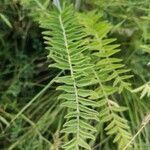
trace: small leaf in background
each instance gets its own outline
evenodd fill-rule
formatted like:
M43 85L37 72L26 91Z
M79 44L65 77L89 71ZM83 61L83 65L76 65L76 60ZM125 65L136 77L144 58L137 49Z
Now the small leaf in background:
M147 83L133 90L132 92L136 93L141 92L141 96L140 97L141 99L145 96L147 95L147 97L150 97L150 82Z
M0 17L5 23L9 28L12 28L12 25L6 16L1 13L0 12Z

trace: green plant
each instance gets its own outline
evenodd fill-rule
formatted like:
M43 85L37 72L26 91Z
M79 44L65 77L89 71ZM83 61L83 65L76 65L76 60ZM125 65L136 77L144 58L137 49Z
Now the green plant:
M28 0L16 1L2 0L0 3L0 23L1 27L0 32L0 56L1 60L0 69L0 128L0 149L5 150L54 150L69 149L76 150L89 149L96 150L100 149L107 150L126 150L130 149L141 150L148 150L150 144L149 109L150 111L149 100L149 54L149 6L146 0L142 1L138 0L133 1L127 0L113 0L109 1L103 0L99 1L95 0L91 1L87 0L56 0L52 1L48 0ZM44 50L45 45L47 50Z
M118 141L120 150L126 142L127 143L130 138L130 133L127 132L128 126L125 120L118 116L115 112L119 112L124 111L124 107L120 107L116 102L109 100L109 96L113 94L118 90L114 86L120 85L118 89L119 93L125 88L129 89L129 84L123 80L130 78L130 75L119 75L129 71L127 69L123 69L124 65L117 63L122 60L115 58L111 58L111 54L112 55L119 51L116 49L119 45L111 44L114 40L110 39L102 39L106 36L110 29L109 24L102 22L98 23L99 16L93 13L87 14L94 19L92 21L88 20L82 20L83 27L79 24L76 23L75 16L71 8L64 6L62 8L58 5L59 6L58 10L55 10L49 15L40 20L42 27L48 30L43 32L46 42L44 42L48 45L47 49L51 52L48 57L53 59L56 63L50 65L49 67L54 67L65 71L67 74L58 78L56 82L64 83L56 89L65 91L58 98L62 100L68 100L61 105L69 108L66 116L67 120L62 131L69 134L69 142L62 146L67 149L79 149L79 147L83 147L87 149L90 149L89 145L84 141L89 138L95 139L93 135L86 132L89 130L96 131L91 125L87 123L87 119L97 119L98 114L95 110L88 107L96 106L102 109L100 112L101 122L110 122L106 129L109 135L115 133L116 135L114 142ZM105 82L115 79L113 86L105 85ZM97 85L94 91L91 85ZM81 32L84 28L88 33ZM86 17L82 15L81 19ZM92 39L88 38L93 35ZM92 61L93 63L89 62Z
M41 20L42 26L48 30L48 31L43 32L46 43L49 47L48 48L50 52L48 57L54 59L55 63L48 66L58 68L64 71L65 75L58 78L56 82L62 83L62 85L58 86L57 90L63 90L64 92L58 97L61 101L66 100L66 101L62 103L62 106L68 108L68 112L66 116L67 120L62 131L63 132L68 134L69 133L71 140L62 147L69 149L79 149L79 147L83 147L87 149L90 149L89 145L85 141L85 139L94 139L94 136L87 131L89 130L96 131L86 120L91 119L97 118L98 112L88 107L89 106L95 106L99 104L87 98L92 95L92 90L87 89L87 86L94 83L91 82L92 78L89 73L93 66L90 62L90 58L88 56L84 56L83 52L87 50L85 40L81 40L86 36L82 30L81 26L76 24L76 20L73 12L71 7L65 7L61 8L58 4L59 9L54 10L48 17Z

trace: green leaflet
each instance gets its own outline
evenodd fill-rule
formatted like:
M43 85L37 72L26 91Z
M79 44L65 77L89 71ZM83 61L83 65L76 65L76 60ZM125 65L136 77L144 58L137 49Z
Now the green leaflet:
M111 63L117 62L121 62L122 60L118 58L110 58L109 60L107 59L103 59L101 60L96 64L100 66L100 65L104 66L102 65L109 65Z
M86 149L90 150L91 149L89 145L83 140L81 139L83 138L79 138L78 142L80 146Z
M76 102L72 101L67 101L61 104L63 107L73 108L71 109L76 109L76 104L77 106Z
M66 122L63 126L63 127L70 126L76 126L77 124L76 125L76 120L74 119L71 120Z
M74 93L74 88L71 86L65 85L63 85L58 87L55 89L64 91L66 92L69 93Z
M84 78L80 79L77 83L77 86L80 87L89 86L97 83L97 80L91 77L89 78Z
M95 137L89 132L82 130L80 130L80 137L84 138L82 139L86 138L90 139L95 140ZM84 127L84 129L85 129L85 128Z
M62 94L58 96L58 99L61 99L70 100L68 101L73 100L71 101L75 100L75 94Z
M103 86L103 90L101 87L99 87L93 92L92 93L90 98L93 99L103 98L104 96L104 92L103 91L104 89L107 94L107 96L114 94L117 90L117 88L114 88L110 86Z
M80 105L80 109L81 111L86 113L89 114L94 115L98 115L98 112L92 109L82 105Z
M75 148L75 147L77 143L76 138L74 138L67 143L62 146L62 148L67 149Z
M71 76L65 76L61 77L57 77L59 78L55 81L59 83L64 83L69 85L73 85L73 79L72 81Z
M150 97L150 82L147 83L133 90L132 91L132 92L137 93L137 92L141 92L140 98L142 99L143 97L147 95L147 97Z
M69 66L70 65L66 64L61 63L63 64L57 63L49 65L50 68L56 68L64 70L69 70Z
M99 107L101 105L99 103L93 100L83 99L85 98L80 98L80 103L84 104L82 105L88 106Z
M67 127L61 130L62 133L74 133L74 135L77 131L77 130L76 126L70 126L68 127Z
M80 115L83 119L90 120L94 120L99 121L99 117L98 119L97 114L90 113L82 112L81 111Z
M86 97L91 95L92 94L92 90L80 89L78 91L78 95L82 97Z
M80 123L80 127L85 129L90 130L96 132L96 129L94 127L87 123L81 120Z
M1 13L0 12L0 17L6 24L9 28L13 28L11 23L7 17L7 16Z

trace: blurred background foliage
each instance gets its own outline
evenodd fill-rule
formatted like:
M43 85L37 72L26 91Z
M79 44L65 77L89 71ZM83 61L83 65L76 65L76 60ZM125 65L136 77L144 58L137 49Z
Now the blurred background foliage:
M59 70L54 70L48 69L48 64L51 64L50 60L47 60L47 52L44 47L43 40L41 33L42 29L39 27L38 20L41 14L48 13L52 8L52 0L1 0L0 3L0 150L13 150L56 150L60 149L62 135L60 135L59 131L64 121L63 117L66 110L61 108L57 99L58 92L55 89L54 79L60 74ZM117 43L121 44L121 51L118 55L118 57L122 58L127 67L130 68L134 77L130 81L132 84L133 89L143 86L143 88L138 89L133 93L123 90L123 98L120 98L120 102L124 105L128 106L128 110L124 114L128 120L134 135L137 132L144 117L150 110L150 93L150 87L149 83L150 79L150 0L76 0L66 0L67 3L73 3L77 11L84 12L91 10L99 11L103 19L112 24L111 32L107 35L110 37L117 38ZM142 132L135 140L137 144L137 150L148 150L150 146L150 125L147 125ZM110 137L106 136L99 128L99 133L96 144L90 143L94 150L102 149L115 150L114 144L110 142ZM141 97L140 96L145 88L146 89Z

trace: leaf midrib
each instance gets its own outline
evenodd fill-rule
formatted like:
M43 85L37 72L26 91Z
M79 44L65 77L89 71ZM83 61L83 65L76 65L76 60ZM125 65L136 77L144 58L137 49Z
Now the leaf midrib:
M79 107L79 99L78 92L75 79L74 74L74 73L71 60L70 52L68 46L69 48L68 43L68 42L66 34L65 27L64 27L61 15L59 15L59 20L62 31L63 32L64 42L66 49L67 53L68 61L69 64L71 77L73 81L73 85L75 93L76 104L77 118L77 141L79 141L79 137L80 129L79 122L80 118L79 116L80 112ZM77 145L76 149L77 147L77 150L79 149Z

